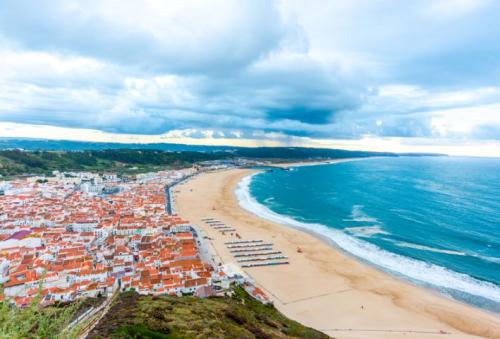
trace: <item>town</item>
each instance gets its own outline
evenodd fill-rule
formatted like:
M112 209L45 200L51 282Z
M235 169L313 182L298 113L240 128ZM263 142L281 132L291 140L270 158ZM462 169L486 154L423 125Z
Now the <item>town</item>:
M232 282L240 282L255 298L266 303L270 301L263 292L232 267L214 263L196 227L174 213L170 189L176 184L188 179L202 170L198 167L184 169L138 174L133 178L120 178L113 173L100 174L83 172L71 173L54 172L52 177L29 177L3 182L0 194L0 283L4 292L0 297L20 307L29 305L35 297L40 296L42 305L49 305L58 302L68 302L84 297L109 297L120 291L135 291L140 294L163 295L193 295L202 297L225 294ZM220 164L210 164L210 170L219 168Z

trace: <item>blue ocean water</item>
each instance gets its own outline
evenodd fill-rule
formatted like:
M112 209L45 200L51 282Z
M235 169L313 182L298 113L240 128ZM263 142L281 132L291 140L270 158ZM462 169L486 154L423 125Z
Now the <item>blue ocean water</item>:
M500 159L445 157L401 157L397 158L377 158L317 166L294 167L289 171L276 170L260 173L243 181L237 192L242 206L265 218L321 234L325 239L346 252L382 269L416 283L435 288L448 295L487 309L500 312Z

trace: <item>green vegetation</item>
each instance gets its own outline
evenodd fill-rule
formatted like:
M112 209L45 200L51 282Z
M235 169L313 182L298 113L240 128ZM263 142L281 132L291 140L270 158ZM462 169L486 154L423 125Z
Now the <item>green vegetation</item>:
M59 305L42 308L39 304L40 300L37 296L28 307L23 308L19 308L9 305L5 302L0 302L0 338L4 339L17 338L76 338L77 327L70 330L66 330L78 309L81 307L81 303L75 303L71 305Z
M193 297L175 297L165 296L159 297L141 296L133 292L122 293L107 314L94 329L90 334L89 338L259 338L329 338L325 334L302 325L285 317L272 306L262 304L249 296L242 288L236 286L232 297L202 299Z
M0 176L9 177L20 175L51 175L53 170L67 171L113 172L121 175L132 174L169 169L188 167L197 162L240 158L281 161L315 160L322 159L334 159L354 157L381 156L397 156L391 153L381 153L327 149L316 149L287 147L263 147L259 148L237 148L230 150L196 151L170 151L150 149L114 149L71 151L43 151L39 150L27 151L16 149L0 150Z
M0 151L0 175L5 177L26 174L38 174L51 175L53 170L67 171L115 172L119 174L131 174L190 166L195 162L225 158L230 154L194 152L168 152L156 150L133 150L121 149L115 150L83 151L79 152L49 151L36 151L30 152L18 150L6 150Z

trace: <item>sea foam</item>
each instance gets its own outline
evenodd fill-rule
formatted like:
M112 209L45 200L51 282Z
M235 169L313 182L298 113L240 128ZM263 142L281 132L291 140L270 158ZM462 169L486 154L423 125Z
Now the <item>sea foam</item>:
M456 272L437 265L413 259L389 252L374 245L322 224L300 222L291 217L275 213L265 206L257 202L250 194L250 184L252 179L258 173L242 178L235 192L241 207L258 216L267 220L316 234L320 238L326 240L331 244L375 266L400 276L408 278L412 281L430 285L441 290L447 290L456 291L489 300L500 304L500 287L492 283L479 280L465 274Z

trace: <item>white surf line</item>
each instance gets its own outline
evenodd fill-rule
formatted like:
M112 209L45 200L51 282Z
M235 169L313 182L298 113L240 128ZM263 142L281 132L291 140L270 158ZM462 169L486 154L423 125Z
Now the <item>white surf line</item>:
M414 284L419 282L428 288L432 285L437 292L441 288L465 293L472 296L484 298L500 304L500 286L489 282L476 279L466 274L457 272L442 266L399 255L383 249L371 243L353 237L339 230L320 224L304 223L285 215L281 215L256 201L250 194L249 187L252 177L259 173L255 173L243 178L239 183L235 191L240 206L246 210L260 218L296 229L310 234L333 247L342 250L366 263L370 264L390 275L395 276Z

